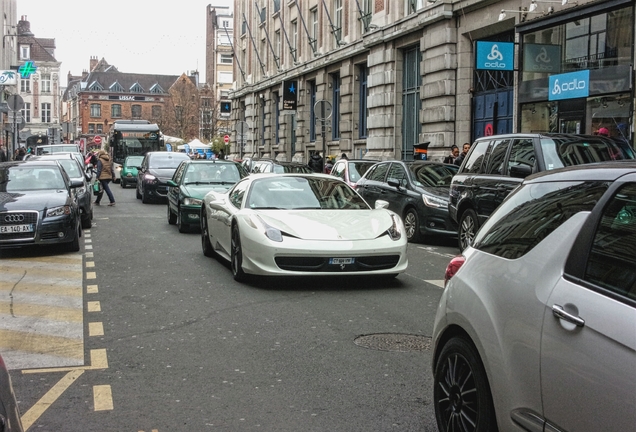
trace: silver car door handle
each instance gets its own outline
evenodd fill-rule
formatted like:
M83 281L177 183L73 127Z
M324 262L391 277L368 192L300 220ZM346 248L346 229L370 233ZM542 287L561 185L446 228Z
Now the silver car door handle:
M585 323L584 319L573 315L565 311L562 306L558 305L553 305L552 310L554 316L558 318L574 324L579 327L584 327Z

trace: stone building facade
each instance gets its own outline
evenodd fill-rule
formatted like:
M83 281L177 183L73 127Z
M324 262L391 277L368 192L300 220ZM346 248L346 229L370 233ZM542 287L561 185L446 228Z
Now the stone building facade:
M313 150L328 154L383 159L412 159L420 156L415 148L426 148L428 159L441 159L452 147L484 135L514 132L565 132L594 133L599 127L613 124L613 131L633 143L634 105L633 73L634 69L634 3L628 0L574 1L519 0L511 1L342 0L272 1L259 0L255 3L234 1L235 84L232 96L232 123L245 122L249 127L244 149L234 145L231 152L305 161ZM555 79L568 80L568 73L584 73L586 92L558 99L548 89ZM298 90L296 112L282 111L283 84L293 82ZM328 101L332 109L323 139L321 121L316 121L315 102ZM480 61L482 55L501 55L500 50L508 55L503 61ZM557 68L549 71L535 59L551 57Z

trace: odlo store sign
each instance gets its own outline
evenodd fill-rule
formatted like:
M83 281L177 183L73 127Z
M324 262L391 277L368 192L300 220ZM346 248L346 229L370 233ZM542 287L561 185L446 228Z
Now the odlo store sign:
M589 70L580 71L549 76L548 96L549 101L588 97L589 95L589 89L590 75Z
M476 48L476 69L485 70L505 70L512 71L514 67L514 43L508 42L500 42L478 41L476 43L477 50Z

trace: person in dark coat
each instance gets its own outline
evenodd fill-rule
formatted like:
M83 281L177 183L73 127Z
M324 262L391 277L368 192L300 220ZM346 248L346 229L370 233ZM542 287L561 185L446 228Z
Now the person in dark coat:
M443 163L450 164L454 164L455 160L458 158L459 154L459 150L457 146L452 144L451 149L451 153L447 156L444 158Z
M470 143L465 143L463 144L462 153L455 159L454 164L460 167L471 146Z
M308 162L308 166L315 172L318 173L322 172L323 168L323 159L318 152L314 152L310 157Z

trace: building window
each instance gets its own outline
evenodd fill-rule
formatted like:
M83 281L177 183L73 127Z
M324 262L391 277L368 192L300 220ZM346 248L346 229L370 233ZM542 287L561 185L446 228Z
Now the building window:
M42 103L41 106L41 118L43 123L51 123L51 103Z
M90 107L90 116L93 117L101 117L101 104L91 104Z
M122 114L121 104L113 104L111 107L111 117L114 118L121 118Z
M274 48L276 55L277 59L279 60L278 64L280 65L281 53L281 34L280 30L275 31Z
M109 88L111 92L124 92L124 88L117 82L115 82Z
M133 105L131 106L131 110L132 118L135 119L140 119L142 116L142 106L140 105Z
M229 28L229 21L227 20L223 20L222 23L222 27L227 28Z
M279 131L280 127L280 97L278 93L274 93L275 113L275 145L279 145L280 141L280 135Z
M420 71L421 53L418 46L403 50L403 78L402 101L402 109L403 113L402 120L402 160L414 160L414 145L419 143L419 135L421 131L421 124L419 120L421 105L420 93L421 79Z
M260 109L261 129L261 146L265 147L265 100L261 98L260 103Z
M317 8L310 9L310 27L311 25L310 31L311 37L310 44L312 49L315 54L319 45L317 45L319 31L318 16L318 12Z
M46 93L50 93L51 91L51 75L49 74L41 74L41 92Z
M91 123L89 123L88 126L88 133L90 134L94 134L95 132L95 124Z
M152 113L152 118L155 119L160 119L162 115L162 106L158 105L154 105L151 109Z
M135 93L144 93L144 90L138 82L137 82L130 88L130 92Z
M334 31L334 35L338 44L342 39L342 35L343 13L343 0L334 0L334 8L335 12L334 17L334 23L333 23L335 27Z
M28 45L20 45L20 60L29 60L30 58L30 46Z
M339 128L340 118L340 77L338 73L334 74L331 74L332 88L332 140L340 140L340 132Z
M103 125L101 123L97 123L99 124L96 124L96 133L101 134L103 133Z
M359 138L365 138L368 136L367 129L368 107L367 106L368 89L367 86L367 76L368 74L366 65L361 65L358 70L359 74L359 80L360 84L359 89L359 124L358 126Z
M291 38L290 42L293 59L295 62L297 59L297 49L298 29L298 25L297 20L293 20L291 23Z
M31 121L31 103L27 102L25 102L23 107L21 111L25 123L30 123Z
M230 54L220 54L220 63L223 64L232 64L233 60L233 56Z
M30 79L20 79L20 87L21 93L30 93L31 89L30 83Z

